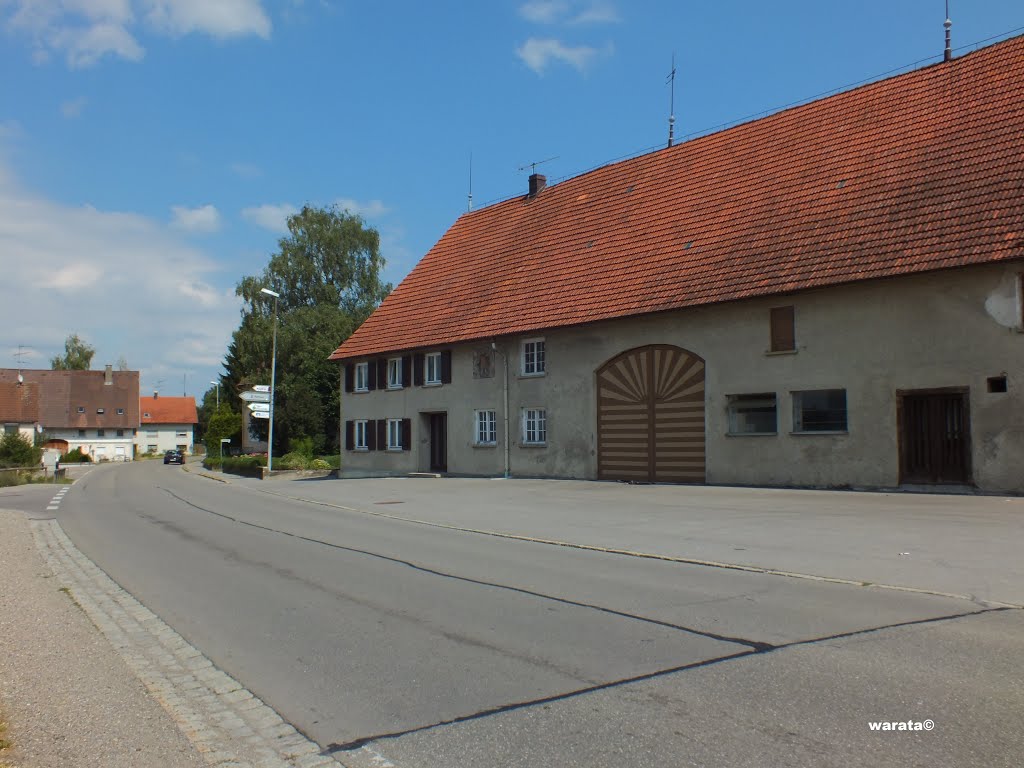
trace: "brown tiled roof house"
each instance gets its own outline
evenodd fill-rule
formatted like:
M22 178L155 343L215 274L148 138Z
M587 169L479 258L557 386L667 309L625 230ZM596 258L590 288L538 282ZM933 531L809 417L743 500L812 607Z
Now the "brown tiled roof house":
M1024 480L1015 468L1024 457L1024 419L1016 388L1023 355L1020 266L1024 252L1024 36L945 62L886 79L548 186L535 174L528 194L462 215L364 324L331 355L342 363L348 471L371 474L434 470L631 480L837 486L955 485L1024 490Z

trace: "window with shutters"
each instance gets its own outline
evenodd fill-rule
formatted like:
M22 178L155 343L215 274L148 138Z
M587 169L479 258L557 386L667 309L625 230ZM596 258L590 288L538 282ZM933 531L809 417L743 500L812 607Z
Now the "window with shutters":
M523 410L523 425L522 440L524 445L536 446L546 444L546 410L541 408L528 408Z
M356 420L354 423L354 450L358 450L365 451L369 449L368 442L368 424L367 420Z
M403 385L402 378L402 358L389 358L387 362L387 389L401 389Z
M537 376L544 375L546 371L545 340L541 338L525 340L522 344L522 375L527 376Z
M729 395L728 399L729 435L773 435L777 433L777 397L775 393L758 393L752 394Z
M476 410L475 417L474 444L481 446L488 446L496 444L496 412L493 410Z
M442 383L441 362L441 352L435 352L424 355L424 385L438 385Z
M365 392L369 391L369 364L365 362L355 364L355 372L354 391L359 392Z
M800 391L792 393L793 403L793 433L812 433L847 432L847 403L846 392L843 388L829 390Z
M402 450L402 419L387 419L387 450Z
M796 352L795 335L795 315L793 306L771 308L770 313L770 352Z

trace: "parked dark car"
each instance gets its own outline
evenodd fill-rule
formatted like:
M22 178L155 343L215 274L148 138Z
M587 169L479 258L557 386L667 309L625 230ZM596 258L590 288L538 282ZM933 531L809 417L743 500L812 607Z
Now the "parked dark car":
M164 464L183 464L184 458L183 453L179 450L173 449L166 452L163 460Z

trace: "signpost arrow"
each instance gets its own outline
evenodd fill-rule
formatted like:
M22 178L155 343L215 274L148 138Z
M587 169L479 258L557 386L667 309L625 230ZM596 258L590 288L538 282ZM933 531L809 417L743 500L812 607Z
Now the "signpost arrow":
M269 403L253 402L248 404L249 410L254 413L261 412L269 413L270 408Z
M270 392L270 385L254 385L251 389L255 392L266 393Z
M270 417L269 410L265 412L252 412L251 415L252 418L261 419L269 419L269 415Z
M270 403L270 396L268 392L252 391L245 391L240 394L241 400L251 403Z

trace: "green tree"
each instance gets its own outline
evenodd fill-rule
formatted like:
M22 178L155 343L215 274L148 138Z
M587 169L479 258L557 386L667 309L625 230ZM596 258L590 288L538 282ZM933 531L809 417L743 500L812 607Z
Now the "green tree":
M222 402L219 410L215 410L208 422L204 437L207 453L210 457L221 455L221 438L230 438L234 443L240 439L242 422L240 414L233 412L227 404Z
M234 333L226 355L222 392L238 393L256 384L270 384L275 299L260 292L263 287L279 293L274 435L276 456L295 439L311 438L317 451L335 451L339 446L339 366L328 360L329 355L366 319L392 288L379 277L384 264L377 232L356 215L333 208L306 207L288 220L289 235L279 240L279 248L260 275L243 277L235 291L245 301L240 326ZM253 420L253 437L267 439L267 420Z
M76 334L71 334L65 340L65 354L56 356L51 359L51 369L56 370L89 370L96 350L89 345Z
M5 433L0 441L0 467L35 467L39 465L41 458L41 449L33 445L33 443L18 432Z

